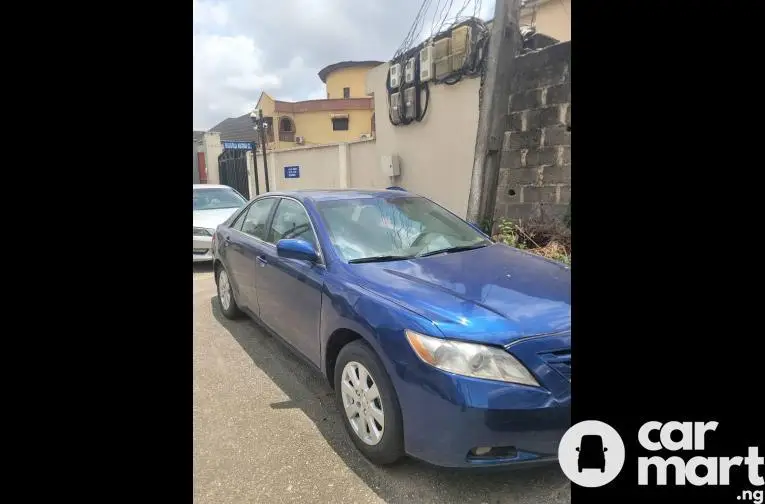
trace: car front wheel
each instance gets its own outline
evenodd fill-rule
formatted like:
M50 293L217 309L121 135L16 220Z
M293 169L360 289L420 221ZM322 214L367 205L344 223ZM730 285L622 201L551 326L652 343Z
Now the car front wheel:
M336 399L347 431L356 446L366 458L378 465L386 465L394 463L403 456L403 432L401 412L393 386L379 359L371 348L361 340L356 340L343 347L337 358L334 379Z
M218 296L222 312L226 318L235 319L241 316L241 312L238 307L234 298L233 291L228 273L224 267L221 266L217 274L217 286Z

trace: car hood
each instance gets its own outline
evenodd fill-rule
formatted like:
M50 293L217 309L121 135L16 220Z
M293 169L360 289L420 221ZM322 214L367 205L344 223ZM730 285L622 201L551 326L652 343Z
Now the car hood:
M390 262L349 264L349 268L363 286L430 320L445 336L463 340L502 345L526 336L570 331L571 308L570 301L570 267L500 244L494 244L483 248L416 259Z
M239 209L237 208L222 208L224 209L202 210L197 210L193 212L193 226L211 229L215 229L229 217Z

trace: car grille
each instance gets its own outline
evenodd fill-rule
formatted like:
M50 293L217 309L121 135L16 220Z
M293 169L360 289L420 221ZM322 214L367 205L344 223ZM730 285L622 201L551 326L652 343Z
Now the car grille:
M538 354L549 366L555 370L565 378L570 381L571 379L571 349L563 349L565 350L548 351Z

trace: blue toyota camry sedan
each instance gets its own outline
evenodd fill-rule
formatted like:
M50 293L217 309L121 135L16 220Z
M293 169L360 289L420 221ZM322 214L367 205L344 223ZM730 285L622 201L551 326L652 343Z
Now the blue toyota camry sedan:
M247 314L318 368L333 388L346 429L357 448L374 464L391 464L406 454L436 465L454 467L520 464L556 460L558 442L570 424L570 271L568 266L492 241L479 230L428 199L398 190L373 191L340 190L269 193L256 197L217 228L213 238L214 270L221 310L229 319Z

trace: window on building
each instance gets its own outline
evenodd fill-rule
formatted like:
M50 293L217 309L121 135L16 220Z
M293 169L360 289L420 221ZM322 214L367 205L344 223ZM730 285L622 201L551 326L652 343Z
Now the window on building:
M343 98L346 99L350 98L350 88L348 87L344 87L343 90Z
M282 117L279 121L279 142L294 142L295 138L295 127L293 121L288 117Z
M332 118L332 125L334 131L347 131L349 128L349 120L346 116L346 118Z

